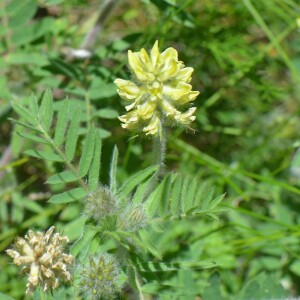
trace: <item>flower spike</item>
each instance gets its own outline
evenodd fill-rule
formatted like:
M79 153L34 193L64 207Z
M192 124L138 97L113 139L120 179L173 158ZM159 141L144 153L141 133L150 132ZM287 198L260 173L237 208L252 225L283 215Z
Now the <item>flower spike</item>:
M128 113L119 117L123 127L132 130L145 132L146 135L157 135L161 136L162 124L162 119L166 119L170 123L176 123L187 126L195 119L194 113L197 107L191 107L186 111L182 113L182 109L189 105L199 95L199 91L192 91L192 87L190 84L193 68L184 66L183 62L179 61L177 50L171 47L160 53L158 45L158 41L156 41L149 54L144 48L137 52L128 51L128 59L131 72L134 77L133 81L117 79L113 82L118 86L117 92L126 103L126 109Z

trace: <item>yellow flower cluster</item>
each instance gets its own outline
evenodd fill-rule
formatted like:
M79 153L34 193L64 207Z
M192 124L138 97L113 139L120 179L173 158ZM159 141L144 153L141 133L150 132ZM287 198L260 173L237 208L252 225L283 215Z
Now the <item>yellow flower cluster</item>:
M156 41L149 55L144 48L139 52L128 51L129 66L134 78L134 82L121 79L117 79L114 81L118 88L118 93L123 100L129 104L125 106L128 113L119 117L122 123L122 127L132 130L141 130L148 135L161 135L162 123L163 118L168 120L174 123L178 123L187 126L195 119L194 113L197 108L191 107L185 113L179 110L195 100L199 93L198 91L192 91L192 87L190 83L193 68L184 66L183 62L179 61L177 51L173 48L167 48L164 52L160 53L158 45L158 41Z
M18 266L23 265L22 273L28 275L26 295L32 293L38 285L41 285L44 291L52 290L59 287L61 281L67 282L71 280L71 274L67 269L67 265L72 263L74 257L63 252L63 247L68 242L68 238L66 236L62 236L58 233L53 234L55 228L52 226L46 233L29 231L25 238L17 238L14 245L14 249L10 249L6 250L8 255L13 258L14 263Z

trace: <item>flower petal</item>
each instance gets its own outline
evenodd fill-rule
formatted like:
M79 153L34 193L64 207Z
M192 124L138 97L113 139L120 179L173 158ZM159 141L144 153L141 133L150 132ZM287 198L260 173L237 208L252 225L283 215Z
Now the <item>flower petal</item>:
M128 58L129 66L132 72L133 72L137 79L143 82L148 80L148 71L145 67L140 58L140 57L139 53L135 53L130 50L128 52Z
M158 46L158 41L156 40L153 47L152 48L150 54L150 58L152 63L153 69L154 69L159 61L160 56L160 52Z
M168 96L172 99L176 101L177 101L186 94L191 91L192 86L189 84L183 82L179 82L176 86L166 85L164 85L163 90L163 95L167 95Z
M139 96L141 92L139 88L134 82L126 80L121 79L117 79L113 82L118 86L118 90L117 91L121 98L128 101L131 101Z
M175 119L179 122L185 125L188 125L197 118L194 116L193 115L196 110L196 107L191 107L193 108L189 108L187 112L183 113L182 113Z
M179 81L184 81L182 82L189 83L191 80L191 76L194 70L192 67L185 67L187 68L182 68L177 74L175 79Z
M161 131L161 123L160 118L156 115L154 115L151 119L149 125L143 128L143 132L146 132L146 135L152 134L150 135L155 135Z
M156 109L156 103L154 102L146 102L141 105L138 105L137 108L137 115L144 120L146 119L150 119L153 115L153 114Z

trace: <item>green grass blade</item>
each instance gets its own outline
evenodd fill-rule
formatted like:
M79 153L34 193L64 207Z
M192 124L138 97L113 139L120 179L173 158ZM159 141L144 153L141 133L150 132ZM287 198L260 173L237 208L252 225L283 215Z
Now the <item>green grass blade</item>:
M244 3L247 8L266 35L275 47L281 56L283 60L294 76L297 80L300 80L300 76L298 72L295 68L288 56L287 54L281 46L276 38L270 29L266 24L264 20L257 10L251 2L250 0L243 0Z

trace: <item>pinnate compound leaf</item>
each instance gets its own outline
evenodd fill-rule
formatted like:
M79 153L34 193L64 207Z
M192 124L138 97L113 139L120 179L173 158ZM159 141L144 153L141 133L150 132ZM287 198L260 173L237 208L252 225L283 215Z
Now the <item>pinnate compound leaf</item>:
M53 98L52 94L50 90L47 90L44 94L42 100L39 111L39 121L42 125L45 131L48 131L51 126L52 122L53 112Z
M66 158L69 161L71 161L74 157L75 152L78 138L80 122L81 112L79 108L74 110L73 115L71 121L70 127L67 135L65 148Z
M94 125L93 127L92 125L88 132L85 140L81 156L79 164L79 174L81 177L85 176L88 172L89 168L93 158L95 141L95 137L96 133Z
M217 214L225 210L218 207L224 197L224 194L216 198L213 197L214 192L210 185L205 182L200 184L198 180L192 179L188 177L185 178L179 174L168 174L163 180L157 188L152 193L146 201L147 211L150 216L155 216L165 219L163 220L171 219L180 217L197 216L205 215L216 220L218 219Z
M49 202L54 203L68 203L78 201L87 196L88 192L83 188L77 188L52 196L49 200Z
M51 184L59 184L73 182L79 180L79 177L71 171L66 171L59 173L52 176L47 179L46 183Z
M88 175L88 185L91 191L94 191L97 187L99 183L100 170L101 166L101 157L102 141L101 139L98 131L96 131L95 137L95 141L93 159L91 163L91 164Z
M63 142L65 138L65 134L68 123L68 117L67 119L68 113L68 101L66 100L64 100L61 108L58 113L57 120L54 137L54 141L55 145L60 146Z

